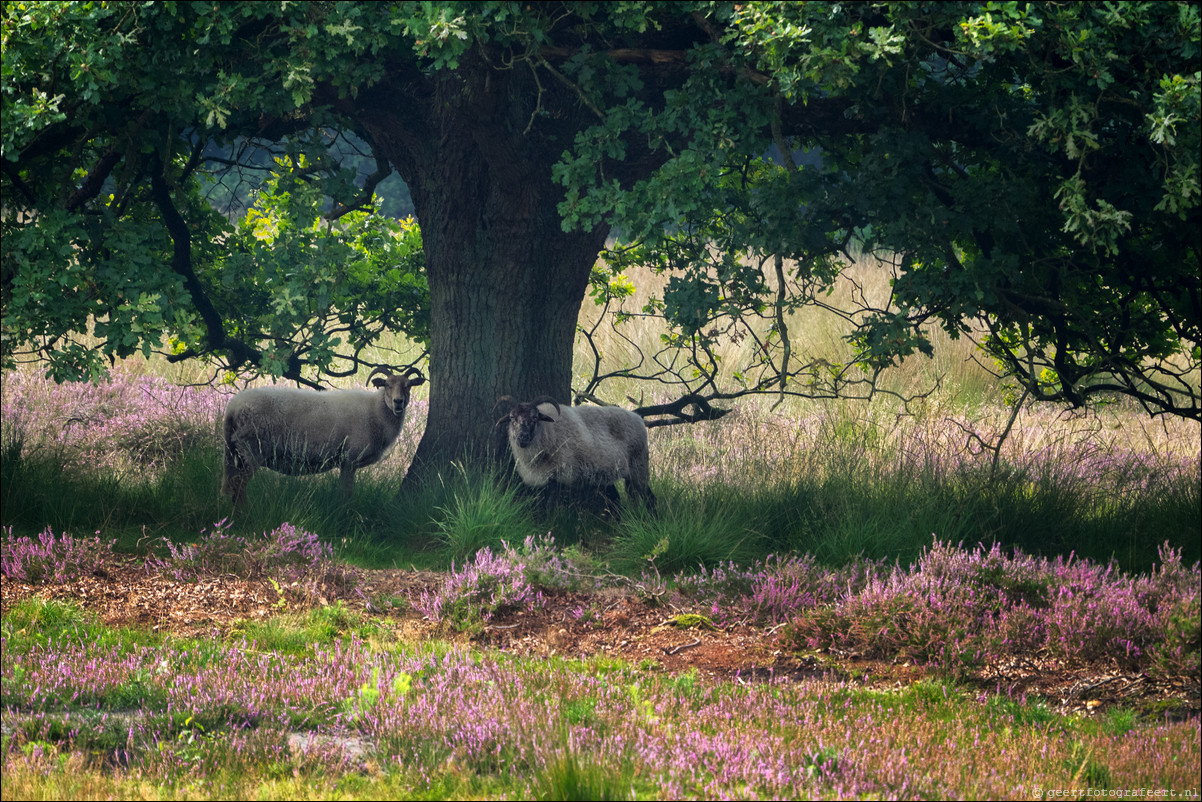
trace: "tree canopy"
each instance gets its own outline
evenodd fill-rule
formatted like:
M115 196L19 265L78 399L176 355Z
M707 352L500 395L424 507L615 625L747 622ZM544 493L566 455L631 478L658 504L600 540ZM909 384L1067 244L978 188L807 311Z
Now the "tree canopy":
M719 415L712 403L745 392L840 394L914 351L930 351L926 326L935 322L956 336L983 331L987 353L1037 397L1081 404L1102 392L1130 395L1154 413L1200 414L1199 12L1188 3L453 3L5 3L3 9L3 361L37 356L61 379L98 376L106 358L166 348L173 359L205 357L232 371L255 371L302 381L355 372L364 349L386 331L403 331L429 347L433 417L418 457L445 463L487 442L497 396L571 395L571 365L577 311L591 281L600 298L622 290L592 264L611 229L621 234L606 261L614 274L635 263L668 272L666 290L650 309L674 326L668 346L685 355L668 413L684 418ZM787 319L799 306L820 301L853 249L878 253L895 266L890 302L848 311L856 356L834 366L793 349ZM419 225L378 214L377 186L394 168L407 183ZM753 365L721 365L711 356L717 343L738 330L763 339ZM235 215L215 200L240 191L253 205ZM101 349L86 348L78 335L91 331Z

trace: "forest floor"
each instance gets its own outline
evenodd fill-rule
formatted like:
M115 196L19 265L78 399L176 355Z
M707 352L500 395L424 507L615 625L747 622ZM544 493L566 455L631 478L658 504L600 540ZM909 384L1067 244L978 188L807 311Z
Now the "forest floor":
M471 633L458 632L424 618L408 601L441 587L446 575L428 571L356 569L357 589L340 600L349 608L368 612L404 642L440 639L529 656L611 657L648 670L676 673L695 671L700 679L750 682L779 678L798 680L820 678L885 690L939 677L931 668L906 662L868 659L856 654L815 653L798 654L779 643L780 628L737 623L715 628L703 616L690 619L653 602L630 590L613 589L591 592L546 591L537 610L504 612ZM161 574L150 575L132 558L125 563L62 584L32 586L5 578L0 581L0 614L6 614L17 601L33 596L73 601L111 627L131 627L184 637L227 636L244 621L265 619L285 609L293 613L337 601L275 585L269 580L224 576L181 582ZM1013 665L976 670L965 681L982 692L1041 698L1058 712L1094 715L1118 706L1154 714L1171 713L1174 718L1199 714L1199 677L1155 678L1122 670L1113 663L1068 664L1034 655ZM394 601L386 615L379 613L380 600Z

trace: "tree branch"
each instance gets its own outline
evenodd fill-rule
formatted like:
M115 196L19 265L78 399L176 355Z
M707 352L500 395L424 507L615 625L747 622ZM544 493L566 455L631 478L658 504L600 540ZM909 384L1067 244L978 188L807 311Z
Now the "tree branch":
M677 420L657 420L645 422L648 428L684 422L693 423L705 420L717 420L730 413L732 409L715 408L710 405L708 398L697 394L689 394L675 401L663 404L636 407L634 412L645 418L657 415L668 415ZM684 411L690 406L695 410L692 414Z
M183 278L187 290L205 325L208 351L228 350L233 360L233 368L248 361L257 366L262 354L241 341L227 337L224 331L223 319L213 305L192 267L191 238L187 224L174 205L160 164L153 172L151 179L152 196L173 243L172 270Z

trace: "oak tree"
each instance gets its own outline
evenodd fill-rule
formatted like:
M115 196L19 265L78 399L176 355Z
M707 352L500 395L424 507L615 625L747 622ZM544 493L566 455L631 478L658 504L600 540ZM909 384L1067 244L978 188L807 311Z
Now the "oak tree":
M1151 410L1199 417L1199 14L1191 4L784 3L127 3L5 2L3 12L3 358L36 355L61 379L98 375L104 359L166 346L174 359L205 357L233 371L255 371L307 382L355 371L383 331L404 331L428 347L431 405L415 464L429 469L498 449L495 404L499 396L570 398L577 317L591 279L604 296L610 283L593 265L612 230L621 234L608 262L614 270L637 261L671 273L654 311L675 327L668 346L687 355L676 400L653 411L685 418L718 416L717 402L743 392L839 393L928 343L925 326L935 323L956 334L989 333L982 343L1002 368L1039 396L1081 404L1101 392L1131 395ZM890 303L852 314L854 357L834 366L793 349L787 320L797 305L821 300L853 246L886 255L897 271ZM710 358L717 340L758 315L756 364L723 366ZM393 169L407 184L419 227L377 214L376 188ZM237 179L258 173L253 193L238 192ZM90 329L102 346L89 350L78 337ZM252 204L232 214L230 196Z

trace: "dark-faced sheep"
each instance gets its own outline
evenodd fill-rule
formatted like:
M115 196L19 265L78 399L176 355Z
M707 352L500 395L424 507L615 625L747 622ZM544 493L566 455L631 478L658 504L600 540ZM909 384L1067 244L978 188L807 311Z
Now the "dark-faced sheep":
M235 395L228 404L224 416L225 459L222 492L231 496L236 508L245 503L247 486L256 469L265 468L289 475L307 475L339 468L343 494L350 499L356 470L382 460L401 432L411 388L426 381L419 371L412 367L401 375L393 375L385 368L375 368L367 379L377 390L337 390L315 391L281 387L250 388Z
M508 438L519 474L526 485L535 488L581 488L604 494L608 505L616 509L617 495L615 481L624 480L628 495L654 510L656 499L649 486L649 457L647 431L642 418L634 412L615 406L593 406L561 407L556 401L539 399L525 404L509 400L512 405L508 414Z

